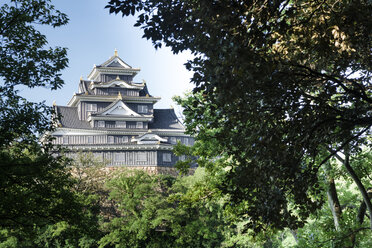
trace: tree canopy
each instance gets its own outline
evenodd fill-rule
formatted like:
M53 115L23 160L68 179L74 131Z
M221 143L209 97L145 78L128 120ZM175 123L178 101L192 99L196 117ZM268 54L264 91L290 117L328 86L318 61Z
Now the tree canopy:
M239 1L231 0L211 1L111 0L106 7L113 13L120 13L124 16L138 14L136 26L143 28L145 38L152 40L155 47L168 46L176 53L186 50L191 51L196 57L185 65L195 73L191 81L195 84L194 94L188 98L183 106L189 130L201 138L215 139L219 145L214 155L224 155L230 167L221 184L222 190L231 196L232 204L240 205L242 215L249 216L251 227L259 231L266 226L295 228L302 225L310 213L321 206L319 179L320 168L340 151L347 156L370 144L365 138L371 134L372 117L371 106L372 101L371 58L372 24L371 20L372 6L371 1L341 1L337 0L315 1ZM371 214L372 208L364 186L360 184L360 190ZM351 175L353 168L344 163Z
M21 97L18 93L19 86L23 86L31 88L38 87L45 87L54 90L60 88L63 84L60 71L67 67L68 62L66 48L57 47L53 48L48 46L47 37L38 31L37 25L48 25L54 27L58 27L67 24L68 20L67 16L59 11L54 9L54 6L47 0L11 0L4 3L0 8L0 97L0 145L7 145L15 139L34 139L36 133L41 133L49 128L51 108L49 108L42 103L32 103Z
M53 110L44 103L33 103L19 95L19 86L32 88L37 87L45 87L53 90L61 87L63 83L60 72L67 66L66 48L54 47L48 47L46 36L40 33L37 28L41 25L56 27L64 25L68 22L67 16L55 9L49 0L11 0L2 2L0 9L0 241L12 240L13 246L31 247L36 245L37 241L36 236L46 230L56 229L60 231L63 226L73 226L81 235L92 226L88 214L89 208L79 195L73 191L74 181L66 168L68 161L62 157L53 155L50 144L45 140L44 144L39 143L39 135L53 128L50 119Z

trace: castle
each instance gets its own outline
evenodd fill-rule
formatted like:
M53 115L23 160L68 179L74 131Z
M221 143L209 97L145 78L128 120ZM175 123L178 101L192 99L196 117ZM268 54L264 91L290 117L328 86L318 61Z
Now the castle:
M153 105L161 99L151 95L145 82L137 83L132 80L141 69L133 68L122 60L115 49L115 54L101 65L95 66L88 76L87 80L80 79L78 89L66 106L58 106L54 104L55 112L60 118L56 124L57 127L51 135L55 137L53 143L67 148L70 155L76 154L76 151L91 152L98 160L106 161L107 166L147 167L156 170L161 167L172 167L181 158L174 155L171 148L178 142L187 145L193 145L194 139L185 133L185 128L177 117L173 109L155 109Z

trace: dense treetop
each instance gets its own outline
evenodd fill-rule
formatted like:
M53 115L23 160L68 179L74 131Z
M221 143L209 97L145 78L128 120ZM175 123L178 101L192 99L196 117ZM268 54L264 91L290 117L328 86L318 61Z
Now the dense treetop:
M145 38L151 39L155 47L168 46L176 53L189 49L196 57L185 66L194 71L192 81L195 85L194 94L188 98L183 106L190 132L198 133L198 137L206 141L216 138L219 148L216 154L224 154L229 159L231 167L222 185L224 191L232 196L232 202L240 206L244 200L249 200L249 206L244 206L242 213L250 216L252 227L259 229L265 225L295 227L305 220L309 213L321 205L317 196L319 192L319 169L340 150L348 154L355 152L364 145L370 145L365 139L371 132L372 119L371 105L372 101L371 60L372 24L371 20L372 6L371 1L341 1L337 0L315 1L238 1L232 0L206 1L110 0L107 7L111 13L120 13L124 16L138 14L136 26L143 28Z

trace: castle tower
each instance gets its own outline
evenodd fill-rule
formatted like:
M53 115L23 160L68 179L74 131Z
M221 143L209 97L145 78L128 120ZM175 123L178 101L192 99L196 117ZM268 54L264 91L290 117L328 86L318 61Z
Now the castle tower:
M141 70L137 68L133 68L122 60L115 51L114 55L101 65L95 66L89 75L87 80L79 79L78 92L73 95L67 106L54 105L56 113L61 116L56 129L51 135L55 137L54 144L66 147L72 156L78 151L91 152L100 160L108 162L108 166L149 167L173 167L178 159L172 152L173 146L178 142L191 146L195 139L185 134L185 128L178 119L173 109L155 109L154 104L159 101L161 97L154 97L149 93L146 83L137 83L132 80Z

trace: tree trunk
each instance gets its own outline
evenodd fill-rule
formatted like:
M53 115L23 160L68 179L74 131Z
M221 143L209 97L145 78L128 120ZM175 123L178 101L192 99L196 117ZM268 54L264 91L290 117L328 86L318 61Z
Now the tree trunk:
M336 154L335 156L338 160L342 162L349 174L356 184L363 198L363 200L369 213L370 219L370 228L372 231L372 204L369 197L367 192L361 181L353 169L350 164L349 157L349 153L347 152L345 152L345 159L343 159L338 155Z
M338 197L335 184L334 179L329 177L328 180L329 187L327 191L328 200L332 213L334 221L334 223L336 231L339 231L340 229L340 221L342 213L342 212Z
M365 201L362 201L358 211L358 215L357 219L359 224L362 224L364 220L364 215L365 217L367 207ZM369 199L372 199L372 188L368 188L367 192L368 194Z

